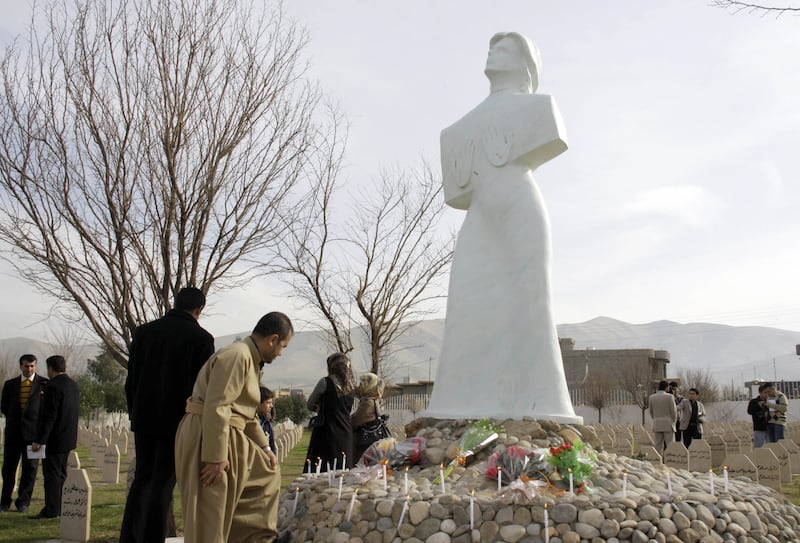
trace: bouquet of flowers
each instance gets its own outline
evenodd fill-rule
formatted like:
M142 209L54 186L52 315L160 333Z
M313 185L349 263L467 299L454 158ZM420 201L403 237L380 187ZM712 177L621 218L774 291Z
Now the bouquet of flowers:
M472 424L459 439L456 456L447 466L444 471L444 477L447 478L457 464L464 465L478 452L494 441L498 438L498 431L502 431L502 429L493 425L491 421L487 419L483 419ZM434 484L440 484L440 478L438 477L434 480Z
M548 460L547 450L541 449L528 450L518 446L511 446L501 453L494 453L488 460L487 464L486 477L495 481L499 475L503 483L509 484L519 479L525 482L536 479L546 479L555 470Z
M580 493L584 491L586 487L586 482L590 480L592 475L593 466L596 461L595 455L587 448L585 443L578 441L574 443L566 441L562 446L549 448L549 463L556 469L563 480L568 480L570 472L572 475L574 484L577 485L577 492Z
M414 464L418 463L420 459L422 450L424 450L426 441L424 437L415 437L400 441L393 438L387 438L376 441L365 450L358 464L361 466L369 466L378 465L385 463L391 467Z

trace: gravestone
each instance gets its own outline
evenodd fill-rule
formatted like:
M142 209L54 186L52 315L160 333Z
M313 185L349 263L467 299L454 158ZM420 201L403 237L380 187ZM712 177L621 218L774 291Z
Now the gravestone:
M763 485L774 489L780 492L781 488L780 463L773 451L765 447L754 450L747 454L748 458L753 462L758 472L758 482Z
M739 438L735 434L729 433L722 436L726 444L727 452L730 453L738 453L742 452Z
M778 459L780 467L780 479L782 484L791 484L792 478L790 459L787 449L779 442L775 443L767 443L763 446L773 451L773 452Z
M683 443L674 441L668 444L664 452L663 458L665 466L680 469L689 470L689 453Z
M728 466L729 477L744 477L748 478L754 482L758 482L758 471L755 464L749 459L747 455L740 453L731 453L725 459L723 464Z
M661 456L652 445L641 445L639 448L638 453L643 456L643 459L648 461L657 466L661 466L662 462L662 458Z
M722 437L718 435L708 435L705 439L711 450L711 461L712 467L717 468L723 465L728 452L726 443Z
M102 471L103 477L103 482L106 483L117 484L119 481L120 455L117 445L110 445L106 450L104 455Z
M67 469L81 469L79 457L76 451L71 451L68 456L67 463Z
M703 439L693 439L688 450L689 460L689 470L695 472L707 472L712 468L711 449L707 442Z
M786 439L778 441L787 449L790 459L791 470L793 475L800 475L800 449L793 440L789 439Z
M62 506L60 524L60 537L62 541L81 542L88 542L90 533L92 489L86 470L81 469L68 470L62 493Z

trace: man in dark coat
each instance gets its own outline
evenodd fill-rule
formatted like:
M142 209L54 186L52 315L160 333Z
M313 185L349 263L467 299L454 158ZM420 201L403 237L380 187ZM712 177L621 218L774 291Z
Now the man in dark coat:
M17 499L14 504L19 512L24 512L28 509L39 463L38 459L27 459L27 446L32 444L36 437L42 395L48 379L36 374L37 358L31 354L23 354L19 360L21 375L5 382L0 400L0 410L6 419L4 446L4 455L2 471L2 493L0 497L0 511L8 511L11 505L12 493L15 484L18 465L21 459L22 466Z
M166 525L176 481L174 450L177 427L185 412L186 401L191 395L193 386L198 373L205 362L214 352L214 338L198 324L198 319L207 301L202 291L192 286L180 290L176 296L174 308L161 318L138 327L134 333L129 356L127 381L125 385L131 428L135 435L135 475L127 498L120 538L120 543L151 543L165 541Z
M66 373L66 361L63 356L55 355L46 359L49 381L43 397L37 437L32 446L32 451L38 451L45 444L45 457L42 463L44 476L45 506L34 519L60 517L63 485L66 478L68 455L77 445L78 422L80 407L79 387Z

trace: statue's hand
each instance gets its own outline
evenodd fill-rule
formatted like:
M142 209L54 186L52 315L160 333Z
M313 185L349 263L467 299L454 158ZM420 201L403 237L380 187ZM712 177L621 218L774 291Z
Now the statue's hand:
M507 162L509 157L513 139L513 132L502 133L494 124L490 124L482 133L482 141L484 150L490 163L497 167L504 166Z
M472 172L472 166L475 147L475 141L470 138L460 143L454 151L453 156L453 163L456 182L459 187L463 188L468 185Z

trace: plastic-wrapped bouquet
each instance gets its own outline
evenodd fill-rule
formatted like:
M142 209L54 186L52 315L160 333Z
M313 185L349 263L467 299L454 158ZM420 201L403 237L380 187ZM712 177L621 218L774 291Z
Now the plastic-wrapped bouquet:
M456 456L448 465L444 471L444 477L447 478L457 464L464 465L478 452L494 441L498 438L498 432L503 429L496 427L489 419L483 419L470 425L459 440L457 447L457 452ZM434 484L438 484L441 482L439 476L434 480Z
M419 437L415 437L400 441L393 438L386 438L375 442L366 449L359 461L359 466L369 466L378 465L385 463L391 467L396 467L404 465L410 465L418 463L420 459L422 450L425 448L425 438Z
M536 479L547 479L554 469L548 460L548 455L546 449L536 449L530 450L517 446L511 446L501 453L495 453L489 457L487 464L486 477L493 480L497 479L499 473L503 483L509 484L520 478L524 482Z

